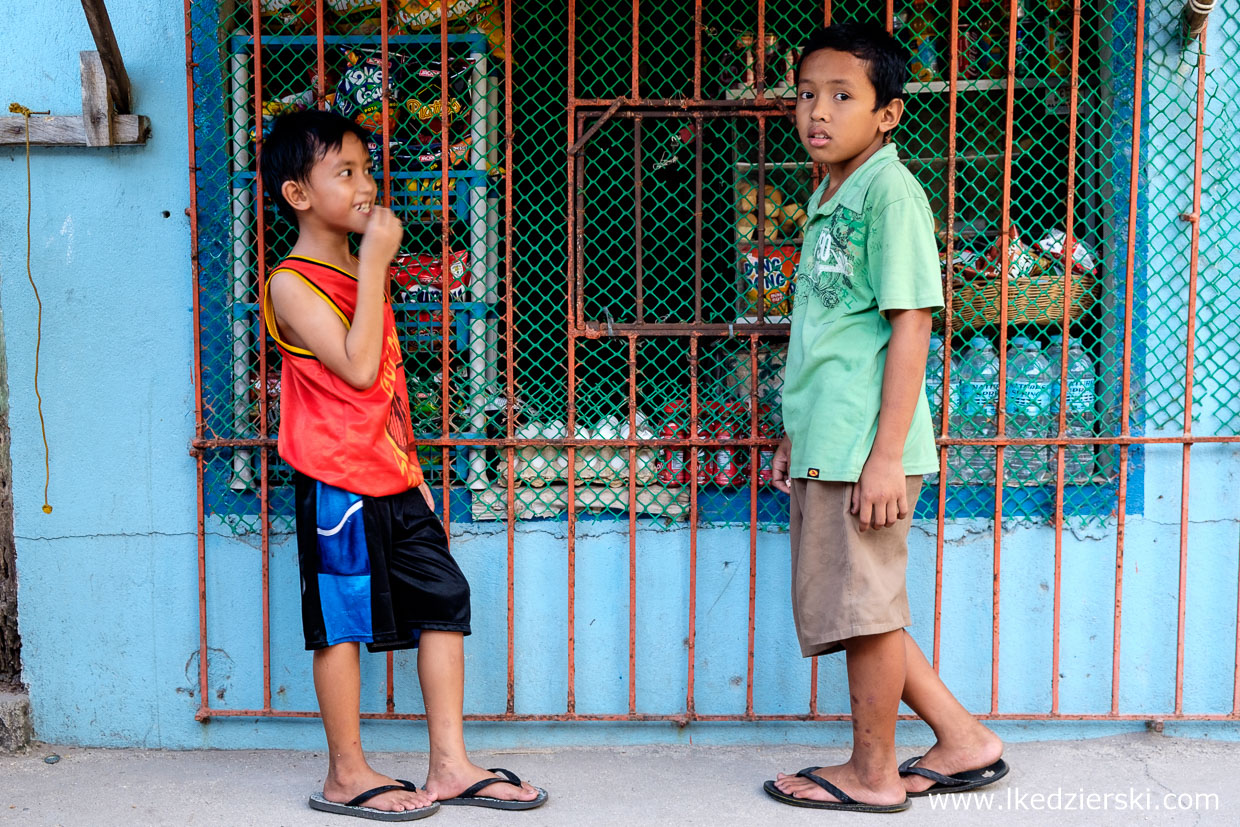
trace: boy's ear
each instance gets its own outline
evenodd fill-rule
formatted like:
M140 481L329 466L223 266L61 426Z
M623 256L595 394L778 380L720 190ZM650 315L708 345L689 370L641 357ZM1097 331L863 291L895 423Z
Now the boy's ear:
M884 133L885 137L889 137L890 133L895 129L901 119L904 112L904 100L897 98L889 102L880 112L879 129Z
M308 198L308 194L302 183L292 180L286 180L281 186L281 193L286 201L294 210L299 211L309 208Z

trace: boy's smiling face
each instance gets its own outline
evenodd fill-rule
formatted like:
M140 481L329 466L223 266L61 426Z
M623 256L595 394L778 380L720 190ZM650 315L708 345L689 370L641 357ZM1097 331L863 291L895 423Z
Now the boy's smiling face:
M820 49L808 55L802 63L798 85L795 115L798 134L814 162L831 165L847 165L849 161L863 155L867 157L882 146L886 134L897 125L903 110L903 102L897 99L876 110L876 92L865 61L851 54L831 49Z
M338 231L364 233L377 193L377 186L372 175L372 160L365 146L357 136L350 133L344 135L341 145L337 150L330 149L315 163L305 184L286 182L285 197L298 213L309 210L318 221Z

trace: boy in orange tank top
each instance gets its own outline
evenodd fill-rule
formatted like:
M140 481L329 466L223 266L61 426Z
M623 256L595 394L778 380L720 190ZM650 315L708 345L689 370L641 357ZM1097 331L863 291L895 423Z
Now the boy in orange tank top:
M463 636L469 633L469 586L447 549L447 539L414 454L403 361L388 292L390 263L399 250L403 227L391 210L378 204L365 130L338 114L314 110L281 116L263 143L261 161L263 185L283 215L299 227L291 254L273 270L264 291L263 313L283 357L279 453L296 472L297 529L306 648L314 651L313 676L329 750L329 766L323 790L308 801L313 809L381 820L412 820L433 814L441 803L524 810L544 804L547 794L505 770L488 771L470 762L463 739ZM419 647L417 669L427 713L431 762L424 789L371 769L360 746L360 642L373 652ZM362 235L356 258L350 252L349 233Z

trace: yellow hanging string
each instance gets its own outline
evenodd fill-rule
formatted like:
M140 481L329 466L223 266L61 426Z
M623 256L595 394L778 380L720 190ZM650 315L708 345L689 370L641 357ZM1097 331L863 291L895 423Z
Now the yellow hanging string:
M27 190L26 246L26 266L28 279L33 290L37 305L36 343L34 369L34 387L43 443L45 451L45 479L43 513L51 514L53 509L48 500L48 490L50 486L50 456L42 407L42 401L38 386L39 364L41 345L41 333L42 303L31 270L31 230L32 192L30 162L30 118L32 114L50 114L46 112L33 112L28 108L15 102L9 104L9 112L24 115L26 135L25 146L26 154Z

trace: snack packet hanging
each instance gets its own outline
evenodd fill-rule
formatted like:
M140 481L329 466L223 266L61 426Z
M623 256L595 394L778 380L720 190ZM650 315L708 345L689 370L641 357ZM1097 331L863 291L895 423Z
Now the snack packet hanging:
M396 21L405 29L412 32L440 22L441 0L396 0ZM460 18L482 5L483 0L447 0L447 17L449 21Z
M403 287L413 301L431 303L442 302L443 274L442 258L428 254L402 254L393 261L390 269L391 277ZM452 251L449 260L448 296L450 301L465 300L470 282L469 254L468 250Z
M1052 230L1042 239L1033 245L1033 249L1053 259L1057 265L1056 272L1061 271L1066 235L1063 230ZM1075 239L1072 251L1073 271L1079 274L1094 275L1096 270L1096 260L1089 250L1079 240Z
M763 302L765 317L790 315L795 291L795 270L800 254L800 248L793 245L777 246L763 245L764 256L760 266L757 246L742 250L741 269L746 288L747 312L756 314L759 300Z
M381 51L355 49L345 51L346 67L337 86L332 109L375 133L381 131L383 124L384 69ZM403 56L389 51L387 71L388 88L398 88L400 80L397 74L403 63ZM395 125L400 107L389 104L387 125L389 133Z

